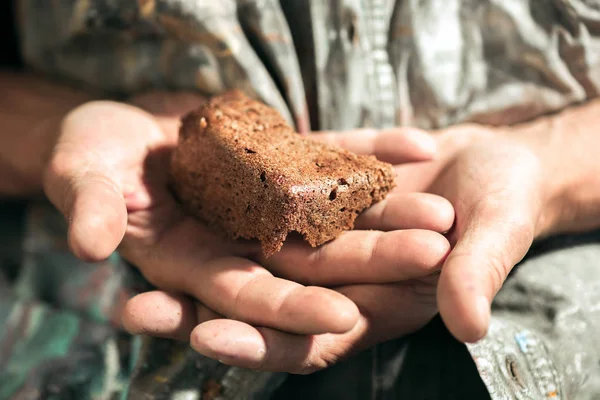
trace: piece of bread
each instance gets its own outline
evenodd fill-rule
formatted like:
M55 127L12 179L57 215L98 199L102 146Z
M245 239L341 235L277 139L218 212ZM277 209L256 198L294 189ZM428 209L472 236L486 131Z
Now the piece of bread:
M222 233L232 239L259 239L266 257L278 252L290 232L299 232L310 245L317 246L337 237L343 231L352 229L359 213L384 197L394 185L394 173L391 165L378 161L374 156L359 156L342 149L321 143L294 132L277 111L236 91L216 97L183 118L178 145L172 157L171 176L174 190L185 209L207 224L212 229Z

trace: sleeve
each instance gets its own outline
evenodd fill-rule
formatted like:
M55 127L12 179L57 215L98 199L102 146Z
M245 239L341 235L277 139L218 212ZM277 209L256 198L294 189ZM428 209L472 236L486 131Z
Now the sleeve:
M423 2L398 2L392 18L389 48L390 59L396 75L403 124L416 125L426 128L439 128L466 121L498 125L522 122L597 97L600 87L600 0L534 0L525 2L496 0L483 2L455 1L441 7L438 1L427 0Z
M117 95L127 95L144 90L160 88L182 90L195 90L209 96L231 89L240 89L276 108L291 122L295 122L300 129L307 130L308 122L302 79L291 35L279 3L274 0L225 0L221 1L201 0L154 0L150 1L126 0L119 1L99 0L80 1L72 0L43 1L39 0L20 0L19 19L22 52L26 63L38 71L75 82L102 92Z

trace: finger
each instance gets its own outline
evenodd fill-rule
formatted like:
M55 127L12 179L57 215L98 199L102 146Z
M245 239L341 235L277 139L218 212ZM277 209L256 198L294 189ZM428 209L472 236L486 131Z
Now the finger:
M439 173L442 162L441 157L436 160L430 162L412 163L397 165L394 166L395 182L395 186L390 193L394 194L403 194L417 192L424 192L429 191L432 184Z
M187 291L203 301L208 307L230 318L244 321L253 325L266 326L289 332L300 334L315 334L329 332L344 333L354 326L358 317L358 311L353 303L344 296L334 291L318 287L306 287L294 282L275 277L257 264L249 260L240 258L220 258L207 263L201 268L195 268L186 280L191 283L184 286ZM210 278L205 284L201 284L206 277ZM325 309L322 304L328 305Z
M450 245L445 237L435 232L426 230L401 230L392 232L369 231L353 231L345 232L336 239L317 248L313 248L299 240L288 240L280 252L263 261L264 266L278 276L301 283L322 286L333 286L357 283L384 283L400 281L427 276L439 270L450 249Z
M439 196L426 193L408 193L404 194L391 194L382 201L367 209L356 219L355 229L369 229L385 231L408 229L424 229L442 233L450 230L454 222L454 210L450 202Z
M532 243L535 226L525 214L517 214L499 209L491 209L487 207L479 207L474 209L470 215L466 216L465 227L458 226L459 236L458 242L443 266L438 291L438 302L441 316L451 333L459 340L466 342L474 342L485 336L489 325L491 301L502 285L511 270L524 256Z
M352 328L356 321L358 313L354 304L339 293L323 288L305 287L299 284L275 277L259 265L247 259L220 256L215 258L211 249L220 247L207 241L203 246L198 246L198 240L202 234L191 229L198 224L189 222L191 225L180 224L162 235L162 239L147 252L131 252L132 246L126 246L125 255L138 266L148 280L157 286L167 290L183 292L195 298L216 312L228 318L238 319L251 324L265 326L294 333L303 334L330 332L344 332ZM324 310L322 304L329 304Z
M223 317L188 296L160 291L152 291L137 295L127 302L122 315L122 325L130 334L139 335L146 335L188 342L192 331L198 324Z
M193 301L190 297L183 295L179 295L158 291L153 291L140 294L129 300L126 305L122 315L122 323L124 327L129 333L147 335L185 341L189 340L189 334L197 324L196 308Z
M320 132L311 136L312 138L344 148L355 153L373 155L382 161L388 162L394 164L418 161L426 161L431 160L435 156L437 149L437 144L434 138L425 131L414 128L405 127L385 130L361 129L345 132Z
M374 344L411 333L422 327L436 315L435 290L431 291L431 296L423 296L406 284L398 285L363 285L344 288L345 293L355 301L363 312L359 321L351 331L343 334L328 334L313 336L292 335L267 328L258 328L238 321L226 320L214 320L198 325L191 334L191 346L200 353L232 366L278 372L282 371L300 374L310 373L325 368Z
M226 319L218 319L198 325L192 332L190 342L192 348L204 356L217 360L227 365L259 370L265 370L275 372L299 372L298 366L310 363L309 359L313 344L313 337L309 335L295 335L267 328L258 328L243 322Z
M79 166L71 166L60 159L50 164L45 181L45 190L49 199L63 214L69 223L68 234L69 245L75 255L84 260L91 261L99 261L105 259L114 251L124 235L127 223L127 211L124 199L118 184L109 176L102 171L90 168L82 173Z
M363 322L367 329L365 332L358 329L347 336L353 338L354 346L361 350L382 342L401 337L414 332L422 327L432 319L437 313L436 291L439 275L430 275L421 279L392 284L374 285L354 285L341 287L338 290L354 302L361 312ZM328 339L335 339L335 335L328 335ZM329 346L337 346L336 343L330 343Z
M80 107L67 116L62 125L60 137L48 162L44 178L44 189L49 199L64 215L69 222L69 244L76 255L86 260L97 261L108 257L123 237L127 222L127 211L123 187L140 181L137 169L128 167L132 165L141 165L147 149L160 135L156 126L147 115L131 107L105 102L97 102Z

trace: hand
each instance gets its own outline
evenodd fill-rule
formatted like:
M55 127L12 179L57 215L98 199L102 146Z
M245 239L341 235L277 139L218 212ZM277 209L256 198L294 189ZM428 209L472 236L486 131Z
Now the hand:
M45 174L44 184L47 195L69 220L69 244L76 255L87 260L102 260L119 246L120 253L140 269L144 276L160 290L142 294L130 300L123 313L123 325L131 332L191 341L192 346L202 353L231 364L279 371L306 372L321 368L368 344L413 331L427 322L436 311L427 279L399 284L387 284L431 275L439 269L449 250L449 242L439 233L448 230L454 218L451 204L435 195L397 193L361 215L356 229L317 249L290 241L278 255L267 260L260 260L258 247L247 243L232 243L213 235L200 223L182 213L167 189L167 172L170 152L176 144L179 116L200 104L202 100L192 95L151 95L136 99L136 103L151 113L129 105L109 102L89 103L74 110L64 119L59 137ZM430 159L435 152L426 136L415 132L390 131L382 134L361 132L345 136L326 134L321 139L345 143L358 152L370 152L397 163ZM390 321L387 317L400 306L407 311ZM322 288L338 286L337 290ZM323 286L304 286L299 283Z
M399 187L406 191L426 191L443 196L453 204L456 215L456 222L449 238L454 247L442 268L437 295L437 301L441 316L451 332L461 341L475 342L486 334L489 323L491 302L511 270L525 255L535 238L548 233L555 213L549 184L551 171L544 169L541 158L516 130L504 130L473 125L452 128L436 133L439 146L439 158L435 161L417 166L409 165L397 167Z

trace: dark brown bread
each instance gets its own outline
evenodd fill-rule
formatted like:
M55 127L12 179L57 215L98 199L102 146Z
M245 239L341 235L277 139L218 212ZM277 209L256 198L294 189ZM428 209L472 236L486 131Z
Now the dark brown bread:
M278 252L289 232L299 232L311 246L318 246L353 228L355 219L359 213L384 197L394 185L394 175L391 165L379 161L372 156L358 156L347 151L321 143L295 133L278 112L236 91L215 98L195 111L184 117L180 133L179 142L172 159L171 173L173 186L178 197L187 210L216 230L231 238L259 239L266 257Z

